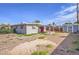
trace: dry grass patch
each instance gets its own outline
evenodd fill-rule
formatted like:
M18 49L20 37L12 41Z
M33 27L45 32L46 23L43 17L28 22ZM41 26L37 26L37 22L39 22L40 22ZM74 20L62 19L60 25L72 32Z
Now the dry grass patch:
M47 48L51 48L54 47L50 44L46 45Z
M38 37L38 39L44 39L45 37L46 36L42 36Z

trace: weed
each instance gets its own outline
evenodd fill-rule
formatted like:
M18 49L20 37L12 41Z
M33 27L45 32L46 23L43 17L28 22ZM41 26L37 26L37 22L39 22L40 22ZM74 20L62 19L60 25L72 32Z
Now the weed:
M42 36L38 37L38 39L44 39L45 37L46 36Z
M46 47L50 48L54 47L50 44L49 43Z
M34 55L47 55L48 53L48 51L46 50L42 50L44 51L35 51L31 54Z
M17 36L21 37L22 36L32 36L34 34L17 34Z

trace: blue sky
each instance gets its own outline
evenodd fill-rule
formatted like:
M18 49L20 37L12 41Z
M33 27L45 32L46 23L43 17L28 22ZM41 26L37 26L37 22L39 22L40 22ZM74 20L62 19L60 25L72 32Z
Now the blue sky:
M54 22L59 25L60 24L62 24L66 22L72 22L76 21L76 5L75 4L63 3L36 3L38 4L34 3L36 4L32 3L22 3L16 4L12 3L14 4L8 3L10 4L6 3L8 4L0 4L0 24L4 23L8 23L13 24L24 22L25 23L33 22L35 20L39 20L44 24L48 24Z

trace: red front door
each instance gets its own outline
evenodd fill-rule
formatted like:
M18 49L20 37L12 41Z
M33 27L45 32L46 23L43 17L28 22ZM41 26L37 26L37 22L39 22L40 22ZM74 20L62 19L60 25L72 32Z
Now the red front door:
M42 25L40 28L40 32L44 32L44 27Z

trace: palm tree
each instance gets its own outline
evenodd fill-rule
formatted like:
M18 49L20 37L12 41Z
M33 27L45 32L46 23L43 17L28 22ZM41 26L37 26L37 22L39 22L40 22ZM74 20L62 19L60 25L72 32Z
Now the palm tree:
M53 31L54 33L55 22L52 23L53 27Z
M48 31L50 35L51 32L51 24L48 24Z

